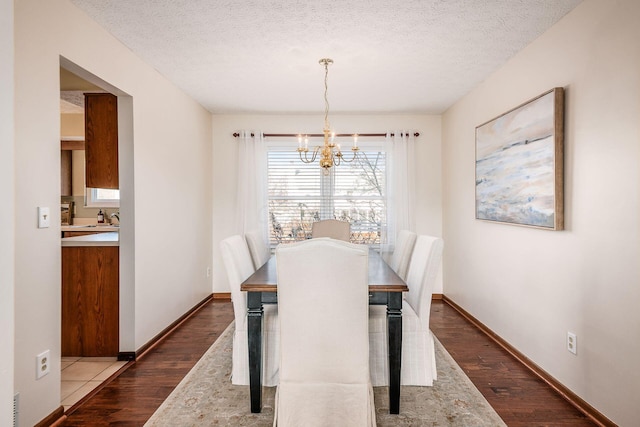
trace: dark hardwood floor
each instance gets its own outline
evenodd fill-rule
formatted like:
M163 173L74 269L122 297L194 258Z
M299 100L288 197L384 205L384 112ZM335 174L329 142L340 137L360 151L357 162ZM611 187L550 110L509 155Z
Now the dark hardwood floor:
M233 320L233 310L231 302L213 300L205 305L164 340L77 409L70 414L63 426L89 426L93 427L112 426L140 426L144 424L211 345Z
M207 304L166 339L68 416L64 426L142 426L202 355L234 318L231 302L214 301ZM434 333L509 427L534 426L596 426L592 422L564 400L505 351L482 333L447 304L441 301L433 301L431 313L431 327Z
M576 409L508 353L446 303L441 301L433 301L431 309L430 328L439 340L503 420L510 427L559 426L593 426L597 425Z

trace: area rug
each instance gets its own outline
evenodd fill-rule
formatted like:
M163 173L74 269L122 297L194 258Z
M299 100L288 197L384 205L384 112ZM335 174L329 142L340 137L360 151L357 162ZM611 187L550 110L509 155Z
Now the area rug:
M216 341L147 422L146 427L195 426L272 426L275 387L263 387L263 408L260 414L251 414L249 404L249 386L233 386L230 380L232 352L233 323L226 330ZM388 387L374 387L377 427L434 426L497 427L505 424L440 343L436 339L436 357L438 378L433 387L401 386L400 415L388 414Z

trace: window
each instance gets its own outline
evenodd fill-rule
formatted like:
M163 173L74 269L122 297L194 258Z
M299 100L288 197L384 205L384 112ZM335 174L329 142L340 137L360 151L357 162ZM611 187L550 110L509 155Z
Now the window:
M119 207L120 197L119 193L119 189L88 188L86 188L86 206L93 207Z
M270 146L268 150L268 194L270 243L274 245L283 242L288 242L310 238L312 222L324 219L336 219L349 221L351 225L351 242L379 245L382 231L386 229L386 156L381 142L360 147L362 156L354 162L332 167L328 175L324 174L317 161L308 165L300 161L298 153L290 147ZM350 153L345 153L346 158L350 158Z

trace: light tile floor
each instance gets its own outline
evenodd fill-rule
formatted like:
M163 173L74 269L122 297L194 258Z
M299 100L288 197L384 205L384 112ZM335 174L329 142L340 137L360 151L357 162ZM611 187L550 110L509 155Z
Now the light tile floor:
M119 361L114 357L62 357L61 362L61 404L66 411L86 395L126 364L126 361Z

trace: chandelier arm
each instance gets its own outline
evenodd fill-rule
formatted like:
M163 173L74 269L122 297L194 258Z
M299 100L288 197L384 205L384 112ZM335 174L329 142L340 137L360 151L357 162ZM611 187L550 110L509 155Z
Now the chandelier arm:
M359 157L359 152L364 156L366 160L366 155L365 153L358 150L352 150L352 158L349 160L348 161L345 157L344 159L344 155L341 155L342 161L344 161L346 163L351 163Z
M300 150L298 151L300 159L303 163L310 163L313 161L308 159L307 158L307 152L304 151L304 150ZM303 151L304 153L304 158L303 155Z
M307 152L305 152L304 157L305 158L302 158L302 154L300 154L300 159L305 163L313 163L315 160L315 155L313 155L311 159L308 159L307 156Z
M317 156L318 153L321 147L318 146L313 150L311 159L308 159L308 155L307 154L309 150L303 149L298 150L299 154L300 160L305 163L312 163L316 160ZM304 151L304 159L302 154Z

